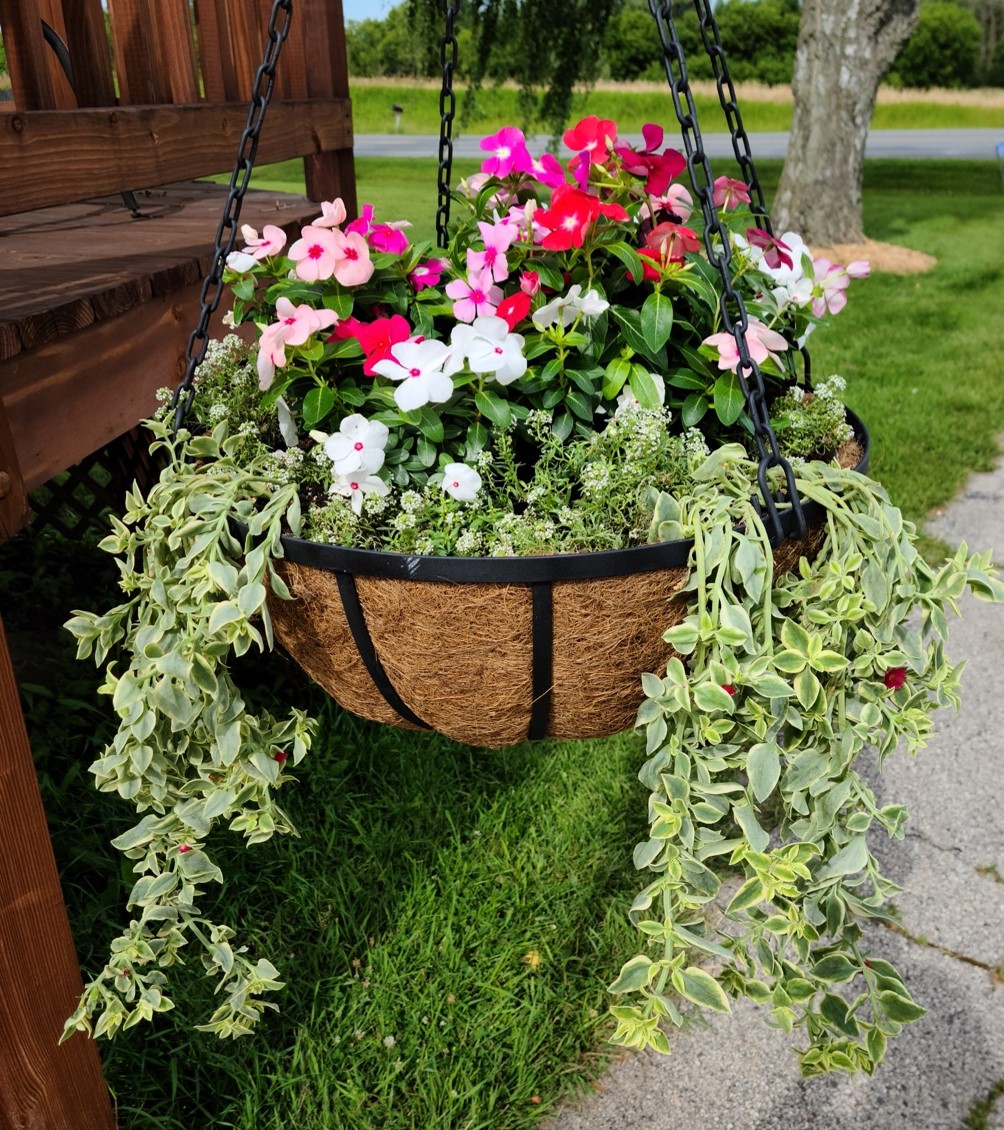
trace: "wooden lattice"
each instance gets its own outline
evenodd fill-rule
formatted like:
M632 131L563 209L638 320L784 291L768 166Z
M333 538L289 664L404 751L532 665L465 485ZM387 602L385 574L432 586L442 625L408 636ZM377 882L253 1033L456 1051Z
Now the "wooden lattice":
M76 538L96 524L110 511L117 513L121 511L125 493L135 480L144 491L153 483L159 471L148 449L149 435L143 427L138 426L34 490L30 497L34 525L51 527L68 538Z

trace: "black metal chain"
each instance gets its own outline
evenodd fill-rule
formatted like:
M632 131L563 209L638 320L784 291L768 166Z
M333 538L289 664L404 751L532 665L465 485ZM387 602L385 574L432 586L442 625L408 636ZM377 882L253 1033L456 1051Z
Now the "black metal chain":
M249 183L267 108L271 99L276 68L282 45L288 35L292 11L292 0L274 0L270 14L264 58L255 75L247 122L241 137L222 216L216 234L213 261L200 291L201 309L199 321L189 337L186 350L186 372L171 401L175 434L183 426L195 394L193 382L197 368L204 360L209 341L208 324L223 295L222 271L235 244L242 202Z
M440 52L442 68L442 87L440 95L440 128L438 182L438 206L436 216L437 245L445 249L449 243L448 228L450 215L452 162L453 157L452 125L456 111L456 100L453 88L453 78L458 59L458 42L453 27L459 4L444 0L443 7L445 23Z
M731 271L731 249L728 235L721 224L713 199L713 179L698 122L696 108L688 79L684 55L672 13L672 0L649 0L649 9L656 23L663 54L664 66L682 136L691 183L704 217L704 241L709 260L718 269L723 285L720 306L723 324L735 339L739 357L737 375L753 425L759 457L758 480L772 543L778 544L784 537L776 499L767 481L767 471L774 467L781 467L786 479L788 499L794 512L798 537L805 533L806 525L791 466L781 454L770 420L762 374L749 352L745 337L748 327L748 316L741 296L734 288ZM708 15L713 24L714 18L708 8Z

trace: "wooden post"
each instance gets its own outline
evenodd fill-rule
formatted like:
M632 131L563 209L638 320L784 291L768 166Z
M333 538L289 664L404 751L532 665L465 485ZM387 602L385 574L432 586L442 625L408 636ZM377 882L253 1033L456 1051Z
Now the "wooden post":
M94 1042L79 1034L58 1047L64 1020L76 1006L82 984L46 824L3 625L0 620L0 1066L0 1130L113 1130L116 1125Z
M0 543L10 538L28 523L30 515L26 488L22 476L13 439L2 400L0 398Z

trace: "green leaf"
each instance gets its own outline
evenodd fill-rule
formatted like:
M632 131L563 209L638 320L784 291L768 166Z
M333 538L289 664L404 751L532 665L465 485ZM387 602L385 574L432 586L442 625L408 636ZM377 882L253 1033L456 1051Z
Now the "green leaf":
M694 702L701 711L710 712L721 710L731 714L734 710L734 699L722 686L707 682L695 687L693 693Z
M747 804L733 806L733 816L745 835L751 846L756 851L765 851L769 844L769 834L759 825L752 807Z
M660 407L660 399L657 386L650 373L640 365L634 364L631 368L631 373L629 383L632 392L642 407L651 409Z
M726 910L726 914L732 914L756 905L764 899L766 891L758 878L754 877L744 883L730 902Z
M602 389L603 399L611 400L618 396L621 390L631 374L632 363L627 359L618 355L606 367Z
M851 980L858 971L857 967L846 955L839 953L834 953L822 958L812 966L812 972L818 979L828 982L845 982Z
M445 435L443 422L436 408L431 405L425 405L419 411L419 430L432 444L442 444Z
M592 421L594 413L592 398L575 387L568 391L565 398L565 403L578 418L588 423Z
M623 241L617 241L606 245L606 249L613 253L626 267L631 278L634 283L640 282L643 277L643 267L641 258L636 250Z
M857 1023L853 1016L849 1012L848 1003L835 994L826 993L823 997L819 1006L820 1015L836 1027L851 1037L857 1036L859 1031Z
M243 618L240 608L233 601L222 601L215 605L209 619L208 631L212 636L220 633L224 627Z
M672 979L674 986L681 995L702 1007L725 1013L731 1012L729 1001L723 989L711 975L699 968L692 966L673 974Z
M716 413L721 423L727 426L734 424L741 414L745 406L745 400L736 373L723 373L717 379L714 386L714 405Z
M878 996L878 1002L886 1016L890 1019L902 1023L907 1023L921 1019L928 1011L909 998L887 990L882 992Z
M483 389L475 393L475 403L478 411L500 429L505 429L509 427L512 418L509 404L494 393Z
M645 987L649 982L656 971L657 967L646 955L637 955L626 962L622 967L618 976L612 984L608 986L608 991L617 994L635 991Z
M777 784L780 774L780 756L777 746L772 743L758 743L752 747L748 755L746 768L750 786L757 800L761 802L771 794Z
M812 708L822 688L817 677L806 667L795 676L794 685L796 697L805 711Z
M661 350L670 337L673 324L673 304L667 296L655 290L645 301L641 309L640 316L641 331L649 348L655 352Z
M816 876L816 880L830 879L860 872L867 865L868 853L866 838L863 834L855 837L832 857L821 869Z
M704 393L694 392L686 397L680 409L681 421L684 427L689 428L697 425L707 412L709 405L707 397Z
M304 397L302 404L302 415L305 428L309 430L326 418L333 408L335 403L335 395L333 390L327 385L311 389Z
M556 415L552 424L552 432L555 437L561 440L567 439L574 427L574 420L570 413L566 412L561 412Z

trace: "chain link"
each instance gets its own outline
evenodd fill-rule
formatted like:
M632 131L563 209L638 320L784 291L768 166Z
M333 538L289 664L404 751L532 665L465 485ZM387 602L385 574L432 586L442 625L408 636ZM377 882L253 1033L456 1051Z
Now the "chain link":
M185 422L195 394L194 379L197 368L204 360L209 341L208 326L223 294L222 271L235 243L242 202L250 181L266 111L272 95L275 72L282 45L288 35L292 11L292 0L274 0L269 19L264 58L255 75L247 122L241 137L222 216L216 232L213 260L200 292L201 309L198 322L187 342L185 376L175 391L170 405L174 413L174 433L178 432Z
M704 149L694 101L687 73L684 53L672 14L672 0L649 0L649 9L656 23L663 54L664 66L682 136L691 183L704 217L704 241L709 260L718 271L723 285L719 308L725 328L735 339L739 358L737 376L753 426L759 459L758 481L772 542L780 542L784 537L777 502L767 482L767 470L781 466L787 483L787 493L795 518L798 537L805 533L806 524L790 464L780 453L769 415L763 378L747 347L748 316L741 295L736 291L732 281L730 240L720 221L713 199L713 179L709 161ZM694 0L699 15L709 20L714 29L713 37L705 34L705 41L717 46L720 58L724 61L711 7L702 8L702 0ZM734 104L733 89L729 97Z
M454 21L459 5L445 0L443 7L445 22L440 51L442 70L442 86L439 103L441 124L438 159L438 206L436 216L437 245L446 249L449 241L448 232L451 198L451 181L453 154L452 126L456 111L456 100L453 88L453 79L458 60L458 43L454 28Z

